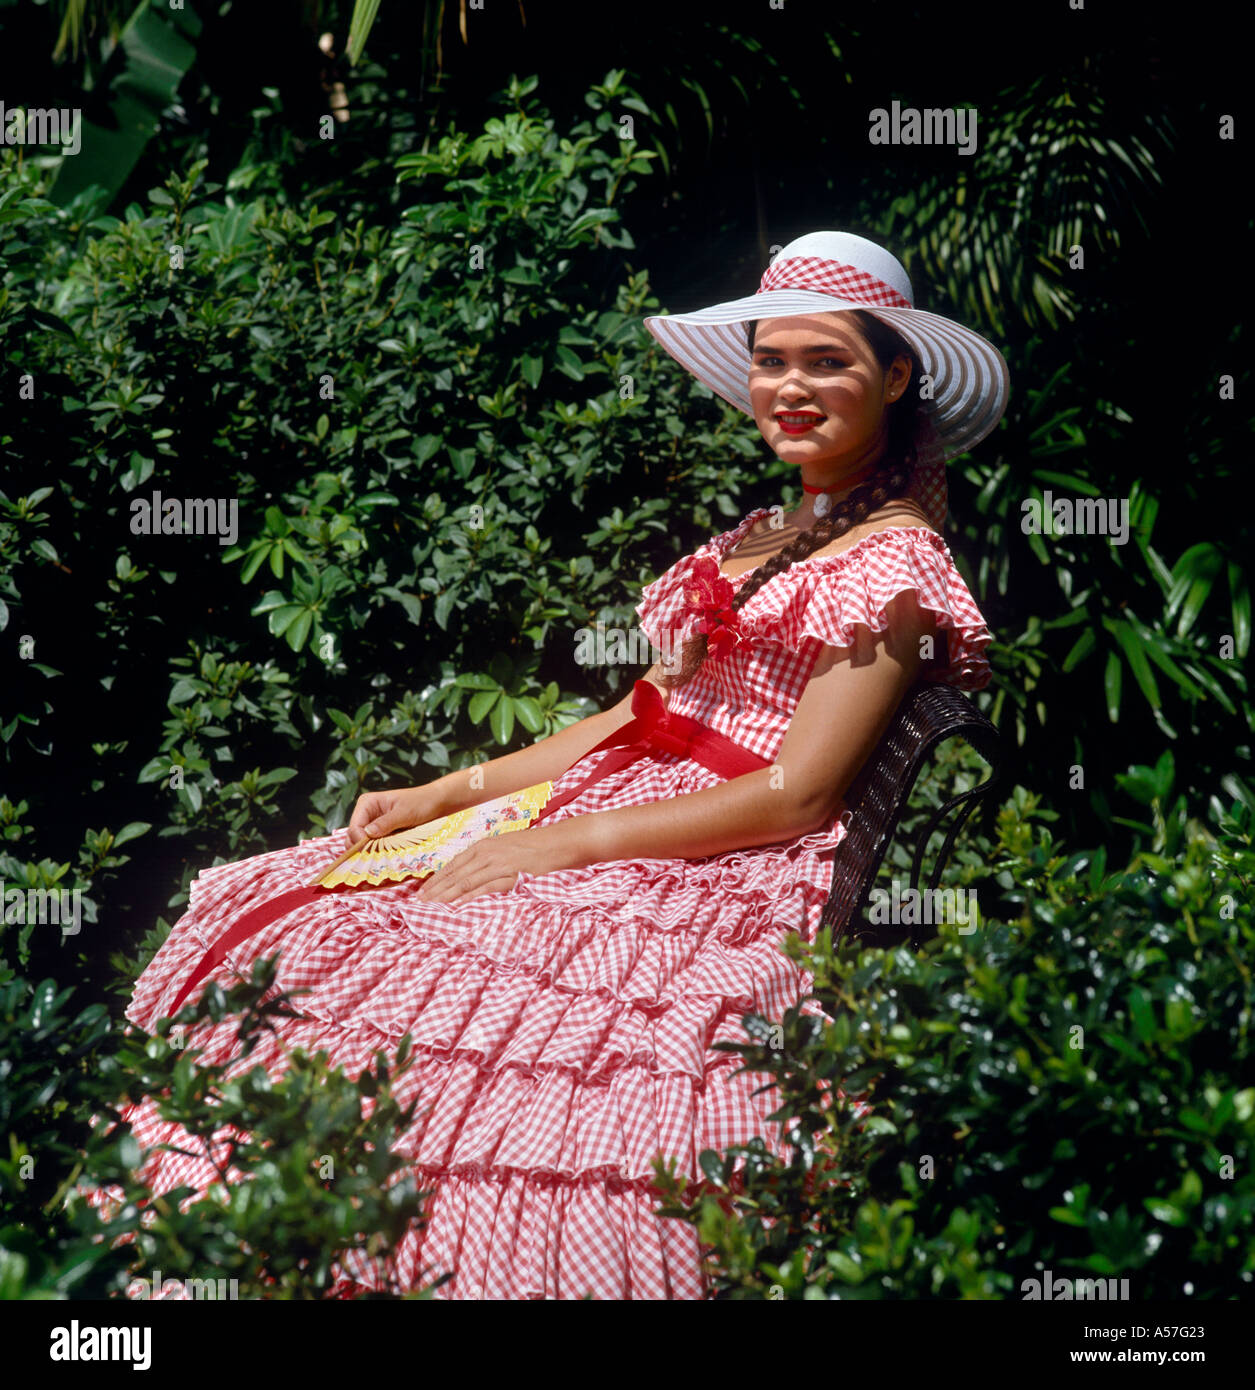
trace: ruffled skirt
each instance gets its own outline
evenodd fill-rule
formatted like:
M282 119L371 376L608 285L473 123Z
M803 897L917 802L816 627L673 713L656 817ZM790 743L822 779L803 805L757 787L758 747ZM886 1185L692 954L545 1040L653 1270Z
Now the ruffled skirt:
M353 1077L410 1034L416 1060L393 1084L400 1104L418 1099L414 1124L394 1141L428 1197L425 1218L402 1239L393 1276L402 1288L419 1288L450 1272L436 1298L701 1299L708 1289L696 1232L687 1222L656 1216L653 1159L673 1159L680 1172L700 1182L699 1154L761 1137L784 1154L780 1127L765 1120L777 1103L760 1073L735 1074L742 1059L712 1044L748 1040L739 1018L750 1011L775 1019L809 993L810 978L777 949L788 930L812 940L831 884L833 853L846 828L785 842L701 859L614 861L520 879L511 890L452 903L423 902L414 881L321 898L280 918L234 949L212 976L227 986L261 956L280 951L277 987L297 992L298 1020L282 1021L238 1067L282 1071L285 1049L321 1050ZM344 848L344 832L201 872L191 887L189 908L138 981L126 1018L151 1032L203 954L242 913L308 880ZM554 818L662 799L716 784L716 776L696 763L660 754L611 774L556 812ZM217 1177L209 1160L149 1151L139 1173L156 1193L186 1184L200 1191ZM141 1148L189 1140L145 1099L125 1113ZM230 1020L187 1037L209 1063L229 1064L238 1045ZM348 1257L343 1290L378 1287L375 1274ZM570 768L555 789L587 777L600 754Z

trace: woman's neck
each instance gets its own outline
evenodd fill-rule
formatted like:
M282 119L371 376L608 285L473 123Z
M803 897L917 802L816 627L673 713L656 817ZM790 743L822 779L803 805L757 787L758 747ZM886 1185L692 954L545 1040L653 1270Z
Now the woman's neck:
M798 508L791 514L791 518L801 530L809 529L848 497L852 491L873 476L880 466L880 460L876 459L861 465L833 486L818 486L803 480L803 496Z

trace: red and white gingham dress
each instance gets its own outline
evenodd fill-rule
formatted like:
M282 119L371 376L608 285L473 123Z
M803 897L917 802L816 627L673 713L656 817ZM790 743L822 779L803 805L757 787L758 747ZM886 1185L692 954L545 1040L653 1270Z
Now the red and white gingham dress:
M227 984L259 955L280 950L279 985L311 991L296 1002L302 1015L240 1065L283 1069L283 1046L325 1051L353 1077L410 1033L418 1060L396 1088L403 1104L418 1094L418 1120L397 1145L413 1163L419 1188L433 1188L426 1225L405 1237L396 1274L403 1288L421 1287L448 1270L439 1298L697 1299L708 1290L698 1240L690 1224L654 1216L652 1159L661 1152L699 1182L698 1154L761 1136L780 1146L770 1093L752 1096L762 1077L733 1075L741 1059L711 1044L747 1040L739 1018L750 1010L774 1019L809 992L810 979L776 948L788 929L812 940L832 881L834 850L847 833L842 822L793 841L696 859L618 860L536 876L522 873L513 889L451 904L418 901L413 882L327 898L280 918L232 952L214 976ZM947 633L947 664L932 676L972 690L987 683L989 632L941 537L924 526L873 532L839 555L802 560L761 588L740 612L749 641L670 694L669 708L702 721L768 760L775 756L822 644L850 647L858 624L881 632L889 600L911 589ZM188 911L138 981L127 1018L152 1029L206 949L247 909L306 882L343 849L344 832L201 872L192 886ZM555 819L683 795L718 783L715 773L675 754L658 753L612 773L553 814ZM725 557L768 509L759 509L676 564L645 589L637 611L647 637L660 646L664 629L687 635L681 584L698 556ZM142 1172L157 1192L213 1179L209 1163L163 1152L150 1155ZM187 1140L144 1101L128 1115L142 1146ZM233 1028L227 1023L187 1038L213 1062L233 1057ZM556 793L583 780L609 751L587 755L554 784ZM375 1286L368 1269L349 1263L360 1285Z

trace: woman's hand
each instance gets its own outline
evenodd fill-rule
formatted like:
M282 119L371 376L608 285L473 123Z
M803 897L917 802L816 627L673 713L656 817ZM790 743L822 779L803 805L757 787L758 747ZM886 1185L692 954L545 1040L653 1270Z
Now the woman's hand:
M589 817L574 817L550 826L538 826L512 831L476 842L422 882L417 895L425 901L452 902L475 897L481 894L510 891L521 872L537 875L592 862L581 850L578 822Z
M368 837L373 838L425 823L449 813L442 794L433 783L426 786L384 790L363 794L357 801L348 828L347 847L352 848Z

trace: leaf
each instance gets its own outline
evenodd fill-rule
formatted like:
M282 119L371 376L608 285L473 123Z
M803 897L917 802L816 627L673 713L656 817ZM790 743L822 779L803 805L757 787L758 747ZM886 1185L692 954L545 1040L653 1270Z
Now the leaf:
M1129 993L1129 1006L1134 1025L1139 1038L1143 1042L1149 1042L1154 1039L1157 1029L1154 1011L1149 997L1143 989L1135 986Z
M271 590L266 593L250 611L253 617L291 603L289 597L277 590Z
M439 595L434 606L433 616L438 627L445 631L447 627L449 615L458 596L457 588L449 588Z
M542 707L535 698L527 696L513 697L513 702L515 713L519 721L528 732L535 734L541 732L545 725L545 717Z
M49 197L62 208L94 185L102 191L106 205L123 186L161 122L163 112L175 102L178 88L196 55L194 41L201 33L201 21L190 6L176 10L160 6L138 5L122 28L109 67L116 70L109 80L107 114L103 125L82 118L78 154L61 158Z
M1183 603L1177 629L1177 637L1184 638L1192 627L1208 597L1214 584L1214 575L1201 575L1191 584Z
M1177 636L1182 639L1191 628L1210 592L1221 566L1221 554L1211 542L1201 542L1185 550L1173 567L1173 586L1165 610L1165 621L1170 620L1179 605L1181 610L1178 620Z
M865 1277L865 1272L851 1257L839 1251L829 1251L826 1256L827 1263L837 1276L849 1284L858 1285L862 1283Z
M1141 631L1144 653L1169 676L1184 693L1195 699L1204 699L1204 692L1162 648L1164 639L1157 639L1156 634L1149 631Z
M507 744L513 733L515 722L515 712L513 700L503 695L499 702L492 709L489 720L490 728L498 743Z
M356 66L360 59L365 43L377 16L380 0L355 0L354 6L350 22L350 29L347 47L347 56L351 65Z
M264 774L259 780L258 786L269 786L283 783L298 775L296 768L280 767L271 770Z
M180 677L176 681L167 700L170 705L180 704L197 697L203 693L203 688L200 682L195 681L188 677Z
M269 630L273 636L282 636L302 613L308 611L296 605L285 604L285 606L274 609L270 614L268 621Z
M1227 568L1231 594L1232 612L1236 651L1238 657L1245 659L1249 652L1251 633L1251 606L1250 593L1244 568L1235 561L1229 561Z
M1121 695L1122 665L1117 654L1113 651L1108 654L1104 677L1104 685L1109 719L1113 723L1117 723L1119 718Z
M1141 805L1151 806L1157 794L1156 782L1152 770L1145 766L1129 768L1129 773L1116 773L1115 778L1117 785Z
M585 374L581 361L572 349L563 345L555 345L553 349L559 371L573 380L578 382L583 381Z
M30 1027L36 1029L43 1027L55 1013L57 994L55 981L46 978L38 984L33 993L28 1016Z
M258 544L246 559L241 571L241 580L246 583L252 580L260 566L267 557L268 549L265 545Z
M62 319L51 313L33 306L27 306L26 315L30 320L44 329L72 338L77 337L73 329Z
M152 827L151 823L141 822L132 822L124 826L116 835L113 840L113 846L117 847L148 832Z
M1242 779L1231 773L1226 773L1220 780L1220 784L1226 793L1245 806L1255 815L1255 795Z
M1139 686L1153 709L1159 710L1161 701L1156 683L1145 654L1141 639L1135 630L1126 621L1103 618L1104 625L1117 639L1127 659Z
M468 705L468 716L473 724L479 724L503 695L498 687L496 690L481 691L472 696Z
M1096 636L1093 628L1089 627L1081 635L1071 649L1062 664L1062 671L1066 674L1075 668L1094 648L1096 644Z
M1091 481L1072 474L1034 468L1031 475L1036 480L1040 480L1052 485L1065 487L1087 496L1095 497L1102 496L1102 490Z
M312 625L314 614L308 609L301 609L294 620L286 629L284 635L290 647L295 651L300 651L304 646Z
M1148 1213L1156 1220L1175 1227L1183 1226L1188 1218L1188 1213L1164 1199L1158 1198L1145 1198L1143 1204Z

